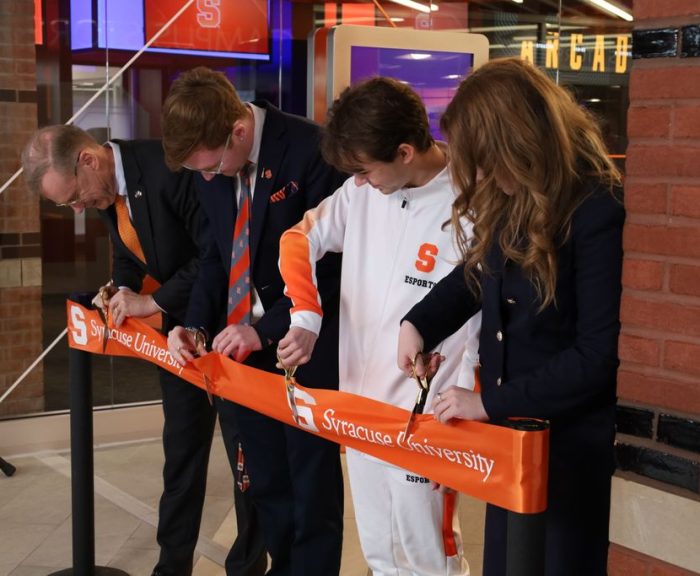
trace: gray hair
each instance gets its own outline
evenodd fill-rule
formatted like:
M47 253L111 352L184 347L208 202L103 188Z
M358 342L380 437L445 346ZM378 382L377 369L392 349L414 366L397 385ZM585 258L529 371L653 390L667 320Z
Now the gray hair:
M46 173L52 169L59 173L66 175L72 174L75 168L76 158L81 149L98 146L97 142L86 131L71 125L55 125L42 128L35 132L23 150L21 157L25 180L30 191L37 194L43 194L41 183Z

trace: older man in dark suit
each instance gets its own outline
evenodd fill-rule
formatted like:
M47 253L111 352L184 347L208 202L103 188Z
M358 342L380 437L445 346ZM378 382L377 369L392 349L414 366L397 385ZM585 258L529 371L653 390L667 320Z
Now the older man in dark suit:
M243 103L224 74L198 67L181 75L174 83L163 107L163 142L169 167L198 171L196 182L202 207L210 221L217 245L203 260L187 314L187 328L177 327L169 335L170 353L183 364L191 359L195 349L194 331L210 343L213 350L266 371L276 371L276 343L288 330L291 301L283 294L284 284L278 269L280 235L303 217L304 213L334 191L345 177L323 162L319 148L319 127L303 118L284 113L267 102ZM231 402L218 401L222 422L237 421L250 479L250 493L259 512L273 566L268 574L298 576L331 576L339 572L342 537L342 482L338 446ZM338 255L330 255L318 263L317 274L324 304L324 322L313 358L297 372L297 381L307 387L337 388L337 314L340 268ZM236 439L228 434L229 457L236 457Z
M23 166L28 187L59 206L71 207L77 214L90 207L97 208L109 230L113 247L113 292L107 304L117 326L128 316L143 317L162 311L165 332L184 320L192 284L197 274L199 251L205 252L212 241L193 189L191 173L170 173L164 161L162 145L159 141L113 141L101 146L86 132L74 126L57 125L44 128L35 133L23 151ZM192 573L193 557L199 531L206 486L207 469L216 413L205 392L164 370L160 370L164 417L163 443L165 456L164 487L159 510L158 541L162 552L153 575L188 576ZM259 527L247 498L237 493L236 503L239 536L227 559L227 574L259 576L265 571L266 555ZM146 273L160 285L150 294L140 294Z

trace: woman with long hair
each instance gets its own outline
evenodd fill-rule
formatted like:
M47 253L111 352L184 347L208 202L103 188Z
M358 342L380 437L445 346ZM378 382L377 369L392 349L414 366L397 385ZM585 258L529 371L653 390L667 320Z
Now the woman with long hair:
M459 194L453 206L452 220L464 261L405 316L400 329L398 366L408 374L417 352L431 349L481 309L480 392L451 388L434 399L435 418L445 423L454 418L497 421L512 416L545 418L550 421L550 453L545 562L547 576L606 575L611 478L614 467L615 408L624 211L618 171L609 158L597 123L567 92L534 67L518 59L498 59L484 65L463 81L440 122L449 144L451 174ZM483 576L505 576L506 511L491 505L487 506ZM458 224L463 217L473 224L473 238L468 242Z

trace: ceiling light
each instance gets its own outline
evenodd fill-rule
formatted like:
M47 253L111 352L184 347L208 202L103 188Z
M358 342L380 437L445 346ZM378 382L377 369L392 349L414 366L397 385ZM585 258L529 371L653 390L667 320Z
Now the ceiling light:
M389 0L395 3L421 12L428 13L439 10L439 7L435 4L428 5L412 0Z
M605 11L627 21L633 21L633 16L628 12L606 0L588 0L588 2Z
M433 56L428 53L410 53L402 55L396 57L397 59L418 60L424 60L429 59Z

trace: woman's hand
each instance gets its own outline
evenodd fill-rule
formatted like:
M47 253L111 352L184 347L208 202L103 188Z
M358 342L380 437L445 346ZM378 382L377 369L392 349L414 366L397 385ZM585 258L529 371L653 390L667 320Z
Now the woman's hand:
M414 373L414 360L419 354L415 367L415 374L420 377L426 376L426 368L419 353L421 353L423 348L423 338L413 324L408 321L403 321L400 326L398 344L398 368L409 377L413 377Z
M434 396L432 407L435 419L442 423L446 423L450 420L454 418L479 421L485 421L489 419L488 415L485 410L480 393L475 392L454 386L452 386Z

